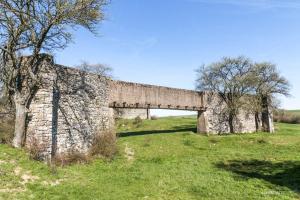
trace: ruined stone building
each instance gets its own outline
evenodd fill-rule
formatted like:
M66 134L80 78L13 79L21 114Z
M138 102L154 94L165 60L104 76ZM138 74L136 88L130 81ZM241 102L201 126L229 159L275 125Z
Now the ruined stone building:
M44 62L41 74L43 78L43 83L33 99L29 107L29 114L27 118L26 135L26 143L28 146L33 139L43 144L45 155L49 156L59 153L66 153L72 150L73 151L87 152L95 134L103 132L108 129L114 127L114 109L140 109L145 112L148 109L167 109L197 111L198 113L197 127L198 133L219 134L229 132L229 127L220 112L224 105L220 102L216 95L210 95L206 92L200 92L188 90L119 81L112 80L105 77L54 64L53 62ZM236 132L245 133L257 131L253 114L241 111L235 124L235 128ZM269 116L269 131L273 132L273 126L271 116Z

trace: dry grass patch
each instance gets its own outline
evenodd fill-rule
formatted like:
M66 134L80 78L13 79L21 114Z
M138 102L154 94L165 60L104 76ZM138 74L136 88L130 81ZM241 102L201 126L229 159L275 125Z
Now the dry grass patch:
M135 154L133 149L128 146L128 144L126 144L125 147L124 151L125 155L125 157L126 157L128 161L133 161L134 160L134 156Z
M92 156L100 156L106 158L104 159L112 160L115 155L118 153L116 141L117 143L117 139L115 131L111 130L108 131L102 132L101 132L95 136L91 146L89 154Z
M27 148L26 148L29 154L30 159L38 161L43 161L44 159L44 154L46 146L43 144L39 142L38 141L35 137L30 137L32 138L28 138L29 142L28 141L29 145Z
M51 161L51 167L50 167L52 174L57 172L55 166L60 166L62 167L67 166L73 164L86 164L90 162L91 160L91 158L87 155L77 151L71 151L71 152L63 154L58 154L53 157Z

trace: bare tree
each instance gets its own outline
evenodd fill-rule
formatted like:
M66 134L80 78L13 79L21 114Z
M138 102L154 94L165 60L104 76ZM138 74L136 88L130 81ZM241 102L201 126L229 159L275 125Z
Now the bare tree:
M290 86L289 82L285 77L281 76L276 67L276 65L268 62L264 62L260 63L256 63L253 67L252 72L250 76L253 81L253 88L255 96L251 103L254 110L255 114L256 121L259 120L259 113L262 113L262 122L263 122L262 126L263 131L270 131L270 124L268 124L268 119L270 112L271 107L276 103L275 99L275 95L280 94L280 95L289 96ZM260 129L259 124L261 124L257 122L257 128Z
M21 147L25 129L25 123L29 101L32 97L40 85L41 81L38 75L40 70L40 65L47 56L40 54L44 52L51 52L55 50L65 48L72 39L72 31L78 27L83 27L95 34L96 25L104 19L103 10L108 1L104 0L6 0L0 0L0 53L2 62L1 69L1 76L6 92L14 104L16 112L15 127L15 132L13 146L17 147ZM24 57L25 54L30 55L30 57Z
M226 104L226 109L222 112L227 115L228 122L231 134L235 132L234 127L234 122L238 114L239 110L243 105L243 97L248 94L251 90L251 80L248 75L252 69L252 62L248 58L242 57L233 58L225 57L221 61L211 64L207 66L203 66L197 71L196 88L203 91L210 91L214 92L219 95L220 99Z
M83 71L96 74L102 76L109 77L107 78L112 78L112 73L113 69L111 67L104 64L99 63L93 64L88 63L87 61L84 61L80 64L75 66L75 68L80 69L82 71Z

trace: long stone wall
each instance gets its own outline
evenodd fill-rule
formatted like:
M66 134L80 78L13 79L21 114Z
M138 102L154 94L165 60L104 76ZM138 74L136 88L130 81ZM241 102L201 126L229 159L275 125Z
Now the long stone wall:
M203 93L195 91L173 88L158 86L143 84L120 81L110 81L109 84L111 91L109 95L109 102L110 107L121 108L139 108L164 109L187 110L192 110L196 111L205 109L204 105L205 103L203 99Z
M41 88L37 92L30 105L26 131L26 145L31 146L35 140L43 147L45 156L50 156L59 153L67 153L72 151L87 152L96 134L104 134L114 126L114 109L145 109L153 108L183 110L193 110L198 111L198 121L197 125L199 133L217 134L228 133L229 129L226 116L222 115L222 109L226 107L220 100L216 94L212 95L208 93L157 86L111 80L105 77L54 64L48 61L43 64L43 69L41 75L44 81ZM249 132L254 132L256 129L254 115L245 111L240 111L238 119L234 123L236 132L244 133ZM273 127L271 118L269 118L271 125Z

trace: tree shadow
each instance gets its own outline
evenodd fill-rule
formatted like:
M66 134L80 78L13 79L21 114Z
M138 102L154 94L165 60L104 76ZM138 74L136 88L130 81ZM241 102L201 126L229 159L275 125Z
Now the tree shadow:
M221 162L216 164L217 167L229 171L233 172L239 176L245 179L255 178L264 180L269 182L272 184L280 186L287 187L296 193L300 194L300 161L286 161L277 163L268 161L256 160L247 160L243 161L239 160L230 160L232 161Z
M195 128L183 128L181 129L164 130L157 130L141 131L124 132L122 132L118 133L118 137L122 137L137 136L152 134L164 134L168 133L185 132L192 132L196 133L197 131L197 129Z

